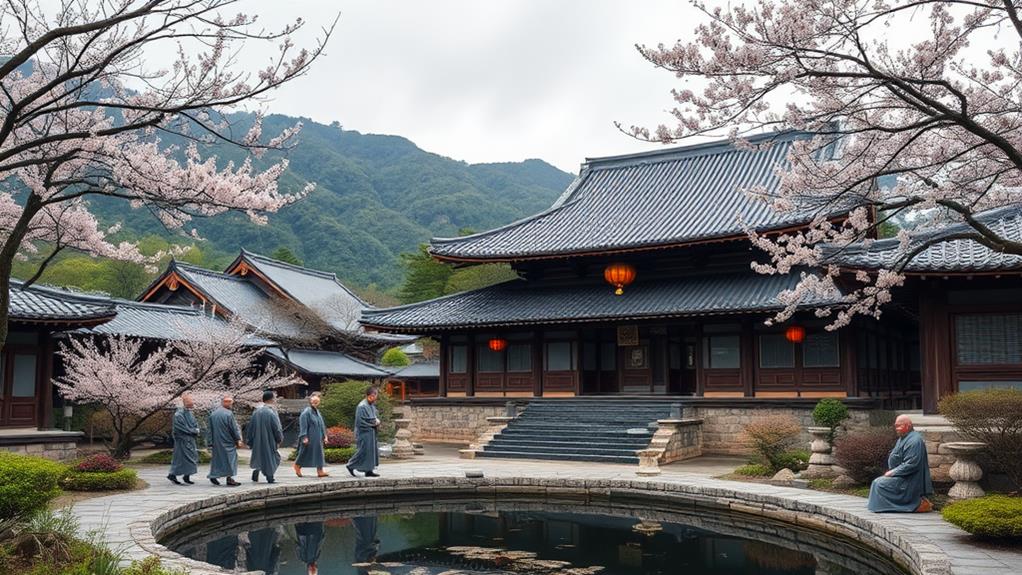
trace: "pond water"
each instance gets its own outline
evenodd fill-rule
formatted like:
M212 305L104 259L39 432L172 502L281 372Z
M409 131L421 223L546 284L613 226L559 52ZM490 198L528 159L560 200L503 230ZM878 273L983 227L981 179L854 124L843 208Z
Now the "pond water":
M386 508L332 509L329 504L240 516L207 524L173 535L162 543L183 555L236 571L257 570L280 575L386 575L455 575L461 573L532 573L550 575L631 575L663 573L697 575L896 575L904 571L856 544L758 518L715 511L677 511L651 510L648 506L602 507L584 504L519 501L509 500L482 505L471 501L444 501L390 506Z

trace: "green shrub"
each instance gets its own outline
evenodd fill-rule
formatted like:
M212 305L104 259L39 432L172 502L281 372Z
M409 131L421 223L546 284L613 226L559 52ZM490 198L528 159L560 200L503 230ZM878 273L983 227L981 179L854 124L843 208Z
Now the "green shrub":
M944 507L941 514L945 520L972 534L983 537L1022 541L1022 497L1011 497L1003 495L989 495L984 497L953 502Z
M848 410L844 403L839 400L832 398L824 398L819 401L812 412L812 417L815 424L821 427L826 427L830 429L829 442L833 442L838 428L841 424L848 416Z
M1022 488L1022 390L1014 389L998 389L994 388L954 394L942 399L939 404L939 410L962 434L975 441L986 443L988 455L993 464L1006 474L1016 486Z
M783 454L793 447L800 435L802 430L797 420L789 416L767 416L755 420L745 426L744 435L761 459L776 471L784 467L782 459Z
M324 450L324 456L326 463L335 464L346 463L355 452L355 447L335 448L329 448L329 447ZM291 451L288 457L288 461L295 461L297 457L297 449Z
M136 470L130 469L122 469L115 472L82 472L71 470L62 478L60 483L63 488L70 491L104 491L133 489L137 480Z
M347 428L339 426L335 426L327 429L327 448L343 448L352 447L355 442L354 432Z
M173 452L172 450L163 450L149 454L136 461L142 464L149 464L168 465L171 463ZM211 456L207 451L199 450L199 464L209 464L211 461Z
M151 556L141 561L133 561L131 566L122 571L120 575L187 575L187 571L181 570L173 570L162 567L160 558L156 556Z
M875 428L865 432L845 435L836 440L834 450L834 456L836 464L845 469L848 476L859 484L868 484L875 478L883 474L886 470L888 457L897 440L893 430L879 428Z
M782 468L787 468L794 472L798 472L807 469L810 455L810 451L803 449L795 449L784 452L777 457L778 471Z
M398 347L394 347L387 350L383 355L381 359L381 365L389 367L403 367L411 365L411 361L405 353Z
M753 477L768 476L773 475L773 472L769 466L763 464L751 463L736 468L733 473L736 475Z
M66 470L65 466L47 459L17 455L10 453L0 453L0 519L26 516L45 508L48 502L60 494L59 482Z
M354 430L354 420L355 410L359 402L365 399L365 391L373 384L365 381L350 380L342 382L326 384L319 409L328 427L341 426ZM379 430L379 437L383 440L388 440L393 437L394 431L392 421L392 399L381 389L375 405L382 423Z

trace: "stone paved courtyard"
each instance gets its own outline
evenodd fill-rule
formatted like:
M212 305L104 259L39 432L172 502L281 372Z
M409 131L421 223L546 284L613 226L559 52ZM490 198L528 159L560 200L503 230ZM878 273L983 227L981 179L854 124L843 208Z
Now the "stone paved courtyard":
M992 575L1022 574L1022 550L973 543L964 532L942 520L939 514L878 516L865 511L865 500L856 497L758 484L727 481L712 478L731 470L743 460L724 457L703 457L663 467L663 475L648 480L695 487L738 489L751 493L784 497L827 506L874 520L889 522L926 537L949 556L955 575L987 574ZM102 528L109 544L124 551L127 557L137 559L145 556L145 551L133 543L128 526L143 516L212 496L266 487L265 483L252 484L248 479L245 465L240 468L242 486L234 488L212 486L204 477L207 468L201 467L197 485L180 487L165 480L166 467L148 466L139 468L139 476L151 485L145 490L86 500L73 504L73 511L79 518L84 530ZM635 474L636 467L629 465L488 459L482 460L458 460L456 450L445 446L427 446L426 455L402 462L386 462L379 471L385 478L463 477L466 469L481 470L489 477L616 479L646 482ZM343 482L352 480L341 465L334 467L331 478L295 477L288 467L281 466L277 483L287 486L315 482Z

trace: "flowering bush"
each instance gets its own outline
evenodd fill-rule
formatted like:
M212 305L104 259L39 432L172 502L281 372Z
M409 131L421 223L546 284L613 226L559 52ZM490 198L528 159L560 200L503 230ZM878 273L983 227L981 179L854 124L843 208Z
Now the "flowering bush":
M74 468L77 472L115 472L122 469L123 465L111 456L104 454L96 454L87 457L79 462Z
M335 426L327 429L327 440L326 444L328 448L342 448L351 447L354 443L354 432L346 427L340 426Z

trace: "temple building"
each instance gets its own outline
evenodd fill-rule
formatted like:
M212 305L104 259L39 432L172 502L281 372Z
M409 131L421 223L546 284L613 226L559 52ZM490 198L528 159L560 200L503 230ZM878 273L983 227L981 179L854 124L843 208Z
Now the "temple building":
M391 374L373 363L385 347L407 344L416 338L409 336L367 332L359 323L360 315L373 308L341 283L335 274L306 268L243 250L222 273L175 261L139 296L139 301L157 304L190 306L224 319L237 319L261 336L274 341L276 345L268 348L268 358L295 372L308 382L311 390L318 390L323 379L357 379L382 380Z
M829 254L847 273L834 292L804 300L794 318L779 326L764 323L782 308L777 294L794 287L809 269L774 275L758 275L749 265L766 257L750 244L744 225L769 235L804 228L817 214L775 211L740 190L755 188L768 194L778 188L777 168L783 165L793 142L806 135L792 132L754 137L746 150L723 141L585 161L575 181L548 210L499 228L459 238L433 239L430 252L437 260L462 265L506 262L520 278L489 287L404 306L364 311L361 323L373 331L435 337L441 342L439 395L448 399L598 396L689 397L691 402L773 402L777 405L810 405L822 397L835 397L877 408L934 410L939 396L956 391L989 385L1022 385L1022 257L999 255L970 240L938 243L924 251L905 270L910 277L880 318L858 317L849 326L833 331L813 312L822 305L839 304L855 285L854 272L893 266L896 240L883 240ZM982 215L989 223L1015 238L1022 238L1021 210L1012 208ZM822 214L840 220L841 213Z

